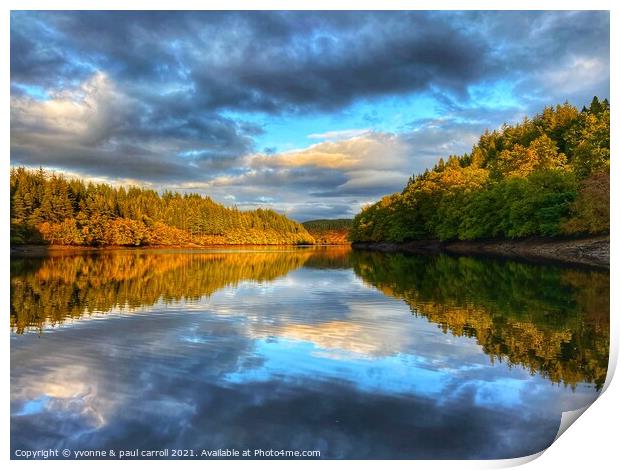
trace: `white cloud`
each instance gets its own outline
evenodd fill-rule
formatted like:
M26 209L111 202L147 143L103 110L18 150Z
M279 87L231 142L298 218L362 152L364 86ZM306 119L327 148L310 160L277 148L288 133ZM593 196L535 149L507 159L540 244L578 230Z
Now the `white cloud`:
M609 63L598 57L589 57L575 56L562 67L550 69L540 75L540 81L548 88L552 90L557 94L562 93L567 95L578 92L586 88L593 87L609 79Z
M123 123L131 106L130 99L116 89L106 74L98 72L75 89L50 91L51 99L39 101L26 96L11 97L11 120L14 136L18 142L45 139L56 141L65 141L69 139L75 144L91 145L101 143L114 133Z
M327 141L315 144L307 148L280 153L272 155L260 154L250 155L246 160L247 165L252 168L289 168L300 167L338 169L344 171L356 169L387 169L401 168L407 163L408 145L395 134L374 132L366 132L361 136L353 137L345 140Z
M308 138L320 140L336 140L349 139L363 135L369 133L371 129L348 129L346 130L330 131L322 133L316 133L308 135Z
M332 217L351 216L359 210L361 197L366 201L401 189L411 174L413 161L410 143L397 134L373 132L366 132L362 135L336 141L324 141L302 149L274 154L252 154L243 159L244 171L234 175L225 175L213 178L201 185L204 190L219 201L233 192L236 196L236 202L239 208L253 208L257 206L271 206L301 220L320 217Z

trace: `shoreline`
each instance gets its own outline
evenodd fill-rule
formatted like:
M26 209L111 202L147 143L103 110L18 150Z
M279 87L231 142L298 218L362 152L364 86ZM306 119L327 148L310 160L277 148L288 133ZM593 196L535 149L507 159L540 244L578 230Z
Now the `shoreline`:
M265 248L278 249L321 247L342 247L349 246L353 249L361 249L384 252L400 252L425 255L443 253L470 256L487 256L503 258L511 258L537 262L557 262L565 264L580 265L609 269L610 265L610 235L551 238L501 239L459 241L419 240L401 243L389 242L357 242L350 244L314 244L310 245L280 244L259 245L249 244L181 245L117 246L28 245L10 245L10 256L44 256L52 254L144 250L187 250L194 251L218 249L258 249Z
M573 237L549 238L501 239L441 242L437 240L423 240L400 243L382 242L356 242L351 245L355 249L364 249L385 252L403 252L417 254L434 254L445 252L460 255L478 255L508 258L514 258L532 261L551 261L609 269L610 265L610 235L605 235L577 238Z
M24 245L10 245L10 255L23 256L43 256L51 254L117 251L150 250L154 251L165 250L190 250L194 251L220 249L254 249L269 248L273 249L278 248L284 249L297 248L322 247L335 247L352 246L349 244L253 244L224 244L202 245L155 245L133 246L118 245L98 246L68 245L61 245L28 244Z

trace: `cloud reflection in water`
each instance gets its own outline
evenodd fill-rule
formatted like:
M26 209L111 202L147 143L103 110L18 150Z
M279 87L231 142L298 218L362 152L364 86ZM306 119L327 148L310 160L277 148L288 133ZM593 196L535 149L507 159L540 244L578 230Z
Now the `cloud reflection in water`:
M123 313L97 321L76 321L67 328L43 330L43 334L11 334L11 449L58 448L85 449L136 448L253 448L318 449L325 458L501 458L523 456L546 448L556 434L562 411L590 404L598 395L595 384L585 376L570 385L559 384L543 373L529 373L533 363L516 363L518 348L491 362L480 328L475 335L446 334L424 315L412 316L409 304L375 288L377 270L389 267L393 259L378 260L310 251L293 252L258 258L251 253L205 258L193 254L158 271L151 268L171 262L163 255L145 255L154 278L178 280L175 284L144 281L150 291L138 312L118 306L130 304L126 295L119 305L88 290L83 278L57 280L52 271L77 259L44 260L35 269L13 272L13 321L18 324L17 284L38 280L37 288L61 289L68 284L76 289L80 309L104 304ZM522 328L545 333L549 330L563 337L587 334L597 341L578 343L595 359L593 348L606 342L595 328L580 334L569 320L575 315L587 324L593 313L575 308L581 288L574 287L560 303L544 297L538 299L565 310L566 324L537 323L524 305L519 313ZM111 284L127 295L135 291L134 278L127 271L119 282L99 278L101 292L109 294ZM235 279L222 279L219 288L206 287L218 282L213 276L191 285L197 272L222 272L225 266ZM557 268L547 268L546 283L573 281L577 274ZM497 314L480 298L473 299L478 317L497 323ZM285 268L259 282L235 268L236 264L263 274L278 265ZM423 271L429 275L443 262L454 269L459 260L427 261ZM382 274L382 290L390 283L395 292L400 288L387 271ZM555 359L569 373L570 353ZM104 258L89 260L92 275L97 264L115 263ZM162 301L154 287L159 285L173 301ZM515 313L504 309L502 323L510 323ZM419 282L416 300L424 296L423 286ZM453 299L440 298L436 299L454 307ZM507 264L502 271L516 277Z

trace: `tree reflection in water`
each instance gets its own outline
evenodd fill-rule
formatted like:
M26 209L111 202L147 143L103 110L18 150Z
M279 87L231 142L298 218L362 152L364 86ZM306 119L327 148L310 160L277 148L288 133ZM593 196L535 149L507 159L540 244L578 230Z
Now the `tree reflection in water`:
M11 300L10 323L12 332L43 331L68 319L84 318L92 314L120 310L127 312L159 302L167 303L205 298L220 289L247 281L267 283L301 267L325 269L353 269L358 277L384 294L404 300L414 315L425 317L449 335L474 337L491 360L522 366L555 382L573 386L580 382L594 383L599 390L605 381L609 351L609 273L548 265L537 265L505 260L446 256L419 256L351 251L347 248L287 249L212 252L104 251L93 254L67 254L36 258L12 258L11 263Z

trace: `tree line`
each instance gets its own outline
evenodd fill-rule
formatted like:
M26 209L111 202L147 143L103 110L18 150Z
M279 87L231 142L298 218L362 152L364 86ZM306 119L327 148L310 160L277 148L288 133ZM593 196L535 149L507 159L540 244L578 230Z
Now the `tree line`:
M218 204L208 197L197 194L182 194L165 191L160 195L157 191L135 187L117 187L68 178L42 169L34 170L19 167L11 169L10 178L11 219L11 244L40 243L93 246L197 245L201 246L217 244L305 244L314 242L313 238L302 225L272 210L259 209L252 211L243 211Z
M485 238L508 238L609 233L610 161L610 102L594 97L590 105L580 111L569 103L546 108L532 119L527 118L515 125L505 125L492 132L486 131L469 153L440 160L432 169L411 177L402 192L386 196L376 203L366 207L354 218L350 236L351 241L379 241L402 242L421 239L466 240Z

